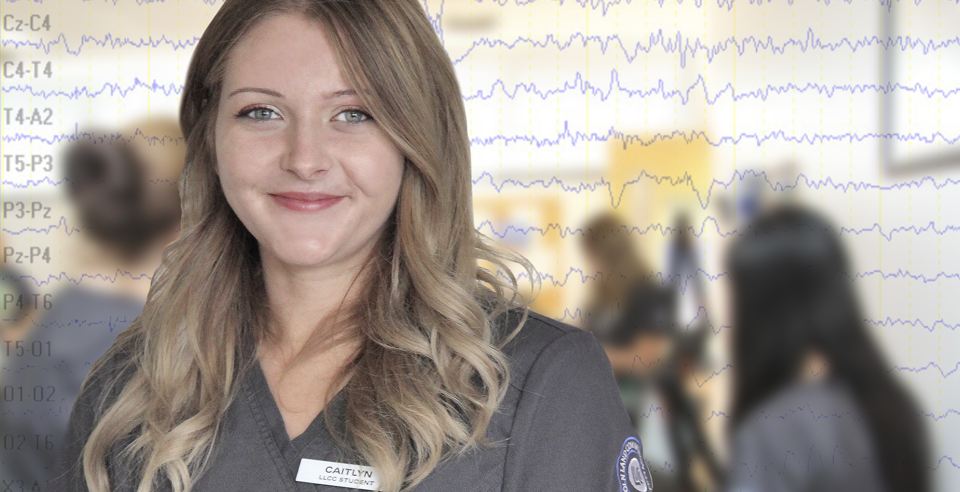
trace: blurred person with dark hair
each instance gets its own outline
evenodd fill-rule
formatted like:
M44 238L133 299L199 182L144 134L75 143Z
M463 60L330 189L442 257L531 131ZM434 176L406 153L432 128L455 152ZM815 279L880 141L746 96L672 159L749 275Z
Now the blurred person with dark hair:
M727 258L733 289L734 316L733 353L735 371L731 468L726 490L733 492L841 491L846 492L925 492L930 489L925 463L927 454L926 437L917 407L901 384L888 371L889 366L865 327L849 273L850 267L835 228L818 214L794 207L785 207L762 213L742 237L737 238Z
M162 121L141 121L117 138L95 138L71 143L63 150L61 164L66 195L75 207L79 223L70 241L88 240L92 247L80 260L85 276L73 275L52 296L52 308L39 314L15 334L20 346L30 348L4 358L5 385L28 388L43 388L43 400L6 401L0 418L5 434L26 437L30 442L13 450L5 450L0 466L4 484L18 490L46 490L45 483L52 471L73 404L90 366L108 350L119 333L141 314L149 287L149 278L159 264L163 247L179 233L180 203L176 184L183 164L183 154L179 128L175 119L172 124Z
M77 210L82 231L89 235L109 255L124 261L138 255L147 239L146 229L148 225L143 219L142 197L146 186L143 167L137 160L132 147L120 141L105 142L79 141L67 147L63 154L62 167L66 194Z
M142 277L151 275L159 267L162 252L166 245L179 235L180 217L180 202L177 182L183 167L185 153L179 126L175 119L155 118L137 122L121 132L121 138L112 140L95 139L73 143L63 153L64 184L69 198L76 207L84 237L93 243L88 254L81 259L88 274L117 279L112 282L96 282L93 286L116 293L145 298L150 284Z
M172 118L156 118L140 121L127 132L136 135L130 143L143 164L144 182L147 183L142 200L143 213L143 222L147 224L146 230L150 245L143 252L156 264L148 271L153 272L159 264L161 251L179 235L181 217L180 198L178 183L184 164L186 146L183 141L179 123L176 119Z

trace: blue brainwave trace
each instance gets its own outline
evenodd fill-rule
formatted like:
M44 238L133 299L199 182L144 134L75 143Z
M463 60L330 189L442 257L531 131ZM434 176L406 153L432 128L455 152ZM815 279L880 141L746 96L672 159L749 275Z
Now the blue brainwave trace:
M773 130L766 132L742 132L736 135L710 136L704 131L689 131L677 130L649 135L627 133L610 126L606 131L592 132L571 129L569 120L564 120L563 129L554 136L518 135L499 135L471 138L471 144L481 146L520 144L530 145L540 148L562 145L576 145L586 142L598 142L619 141L624 149L631 145L650 146L660 141L681 140L688 144L700 138L713 147L753 144L758 147L770 141L798 144L815 145L832 142L861 142L883 139L914 143L934 143L939 142L954 146L960 139L960 134L947 135L940 131L924 134L917 132L908 133L890 132L809 133L791 134L783 130Z
M195 36L180 40L168 39L166 35L156 38L151 37L147 39L141 38L137 40L113 35L108 33L100 37L89 35L83 35L78 46L71 48L65 34L60 34L50 41L44 41L42 38L36 41L30 40L3 39L2 47L15 49L30 48L38 49L49 55L54 47L62 45L64 50L70 55L80 55L85 46L90 45L102 48L143 47L156 48L162 46L169 47L175 50L182 50L193 49L200 38Z
M859 95L875 96L876 94L891 95L899 91L929 98L950 98L960 93L960 87L950 88L931 87L917 82L912 85L899 83L877 84L822 84L811 82L798 84L790 83L778 85L770 84L754 90L735 90L731 82L710 94L706 81L701 74L688 88L667 88L665 82L661 79L648 89L632 89L621 84L619 71L613 69L606 87L589 82L580 71L575 72L571 79L557 87L542 89L535 83L519 83L509 90L503 81L498 79L486 90L463 95L465 101L484 101L495 98L498 91L509 99L534 96L542 100L568 94L584 95L589 94L605 103L620 95L630 98L677 99L683 106L700 93L708 104L713 105L723 98L739 101L751 99L766 101L773 97L791 94L817 94L831 98L840 93L850 96ZM183 84L175 82L160 82L155 79L149 83L136 76L130 84L105 82L98 88L82 86L67 90L55 89L38 89L33 85L24 83L7 85L1 89L7 94L18 93L47 99L64 97L75 100L105 96L127 97L133 92L141 89L167 96L182 94Z
M900 326L919 327L933 334L937 327L947 328L952 331L956 331L960 323L951 324L942 319L938 319L928 323L918 319L903 319L888 317L881 321L877 321L867 318L863 319L864 323L878 327L891 327ZM680 320L678 327L682 332L689 332L695 327L700 326L710 329L714 335L718 335L722 330L732 327L726 324L717 326L710 320L709 314L704 306L699 306L696 314L691 320ZM584 323L584 314L581 308L569 308L564 308L562 315L556 319L565 322L579 324Z
M931 362L919 367L901 366L894 366L891 371L907 372L916 374L928 371L934 372L938 372L943 379L948 378L960 370L960 362L958 362L951 368L945 369L935 362Z
M899 267L898 269L885 271L878 269L868 270L857 272L835 272L839 274L845 276L851 281L858 281L864 279L871 279L878 276L883 280L898 279L912 280L927 284L947 280L960 280L960 273L938 272L928 274L924 273L916 273ZM548 284L554 287L563 287L573 279L585 284L587 281L604 282L604 272L588 273L578 267L569 267L565 273L556 275L542 271L538 273L539 277L532 283ZM729 272L714 273L698 268L694 274L673 274L669 272L653 272L644 278L658 281L663 285L679 283L681 293L685 293L693 279L700 278L712 282L726 276ZM531 279L524 271L516 275L517 280ZM504 273L498 271L497 275L505 280L510 280Z
M837 231L825 231L842 237L845 234L861 235L875 232L891 243L897 233L912 233L915 237L927 233L931 233L942 236L951 233L960 231L960 225L947 225L939 227L932 221L920 228L915 225L891 227L885 232L879 222L866 227L856 228L844 226ZM563 239L571 237L582 237L586 231L582 228L563 227L558 224L548 224L544 226L521 226L507 225L497 231L491 222L485 220L476 228L482 233L502 239L515 234L545 236L555 229ZM27 233L36 233L49 234L60 229L69 236L82 230L79 228L67 225L66 218L61 216L57 223L41 227L3 228L3 232L16 236ZM721 232L717 219L711 216L706 216L699 229L690 226L683 232L689 232L698 239L709 232L724 238L743 235L749 232L736 229ZM649 224L644 228L637 226L620 226L624 233L644 235L658 233L664 237L680 231L676 228L666 224ZM173 180L150 180L150 184L172 186L178 185ZM43 178L37 182L60 185L66 180L54 181L49 178Z
M845 193L864 191L896 191L915 190L928 186L937 191L955 187L960 183L960 179L948 178L938 182L932 175L886 185L856 181L838 181L831 177L817 179L800 172L792 182L772 179L766 171L748 170L732 172L730 178L724 180L715 178L703 189L697 187L692 176L686 172L681 176L661 176L642 171L635 178L625 182L618 191L603 175L593 182L574 181L570 182L556 177L526 181L510 178L497 181L490 172L484 171L472 180L474 185L491 186L498 194L508 187L554 189L561 192L578 194L606 190L612 207L618 209L629 187L648 181L658 185L687 188L696 195L702 209L706 210L709 206L715 189L719 187L725 190L746 180L759 180L772 191L777 192L797 189L802 187L813 190L833 190ZM953 225L937 227L932 221L922 226L913 225L894 228L884 233L878 224L876 228L890 241L894 232L912 232L917 233L932 231L940 235L957 230ZM95 136L89 133L77 133L76 139L91 139L98 143L122 140L127 141L144 136L138 129L131 137L118 134ZM5 179L2 184L22 189L43 184L58 186L64 182L46 177L19 182ZM583 232L580 228L562 227L558 224L548 224L542 228L513 229L525 234L535 231L543 234L558 228L562 237ZM659 231L665 235L675 231L671 227L654 224L636 232L648 233L652 230ZM182 144L183 139L159 139L151 137L150 143L163 145L167 143ZM492 224L485 220L478 228L486 227L502 238L504 233L495 232ZM714 219L716 233L725 237L732 232L721 232ZM693 231L699 238L704 232L704 226L698 231Z
M679 56L679 67L683 68L699 55L705 56L708 63L731 50L739 56L751 53L768 52L772 55L784 55L789 50L797 49L804 53L813 50L833 52L843 49L855 53L862 50L879 47L885 50L916 51L925 55L960 46L960 35L941 40L926 39L909 36L866 36L854 39L823 40L813 29L808 29L803 38L791 38L778 42L771 36L762 37L750 36L739 38L732 37L707 45L698 38L689 39L681 31L666 33L661 29L649 34L647 43L625 43L619 35L591 36L579 32L571 34L564 40L550 34L539 40L523 36L508 40L482 37L475 41L461 54L448 53L455 65L465 62L477 49L516 49L522 47L530 49L544 49L550 47L562 51L595 43L605 55L609 50L618 50L630 64L642 55L662 53ZM32 48L49 54L54 47L62 45L67 54L78 55L89 45L103 48L142 47L156 48L165 47L181 50L193 49L199 40L198 36L170 39L165 36L135 39L107 33L100 36L82 35L78 44L72 45L62 33L51 39L26 40L4 39L2 45L13 49ZM428 17L436 30L441 25L442 13L432 14L428 11Z
M129 143L136 139L141 138L148 140L148 144L153 145L171 143L180 144L184 143L184 137L159 136L146 136L139 128L134 133L125 135L119 132L113 133L96 133L79 130L79 123L74 123L74 133L56 133L49 137L19 132L4 132L3 141L8 143L19 142L27 142L34 144L58 145L71 142L86 141L97 144L124 143Z
M143 273L137 274L118 268L114 275L110 275L96 274L92 275L84 273L77 275L72 275L65 272L61 272L56 275L48 275L44 278L30 275L22 275L15 277L21 281L25 280L32 281L37 287L43 287L58 282L70 282L79 285L85 280L104 280L115 283L120 276L128 277L135 280L141 279L152 280L152 276Z
M876 35L852 39L844 37L834 41L822 39L812 28L808 28L803 38L789 38L778 43L772 36L761 37L749 36L740 38L732 37L707 45L698 38L690 38L682 32L666 33L661 29L649 34L647 42L626 43L618 34L602 35L589 35L580 32L572 33L563 40L550 33L540 40L522 36L509 40L482 37L475 41L461 54L450 54L455 65L468 61L473 52L480 49L544 49L550 47L563 51L574 48L583 48L592 43L597 44L604 55L611 50L617 50L627 63L632 63L641 56L651 54L679 55L679 68L685 68L690 61L700 55L705 56L709 64L717 57L732 51L739 56L744 56L748 51L757 54L768 51L771 55L784 55L789 50L834 52L840 50L848 50L852 53L877 47L887 50L918 50L925 55L946 49L960 46L960 35L938 41L910 36L889 36L882 38Z
M637 0L553 0L560 6L567 4L576 4L585 9L598 10L604 15L609 14L609 9L615 6L632 4ZM709 6L715 4L719 9L732 10L735 3L744 3L748 6L761 7L765 4L784 3L791 6L795 4L796 0L740 0L714 0L709 2ZM697 8L703 8L706 0L656 0L652 2L643 2L647 4L654 4L661 8L667 5L674 5L681 6L689 2ZM522 6L543 2L548 0L485 0L490 3L496 4L502 7L511 4ZM880 6L889 9L895 4L906 3L920 5L924 0L869 0L870 4L875 1ZM815 0L815 2L828 6L834 3L852 5L855 0ZM948 0L948 3L958 3L958 0ZM484 0L471 0L482 4Z
M687 105L693 97L701 95L708 104L714 105L722 98L738 101L753 99L766 101L773 97L794 93L803 94L817 94L831 98L840 93L850 96L867 95L874 97L878 94L891 95L899 91L930 98L950 98L960 93L960 87L950 88L930 87L918 82L911 85L897 82L882 84L869 83L853 84L822 84L814 82L779 84L769 84L753 90L743 90L743 83L738 84L741 88L736 90L730 81L711 94L702 73L687 88L668 88L663 79L659 79L647 89L633 89L622 84L619 70L611 69L609 83L597 85L592 83L579 71L575 72L570 79L550 88L542 88L536 83L516 83L511 90L501 79L493 82L488 90L479 90L464 96L465 101L485 101L495 98L498 92L510 99L532 96L544 100L566 94L589 95L605 102L622 95L628 98L655 99L669 100L678 99L681 104Z
M856 181L838 181L831 177L817 179L800 172L792 182L771 179L767 172L754 170L733 171L730 178L725 180L713 178L704 190L697 187L692 176L686 172L681 176L664 176L651 174L643 170L635 178L625 182L619 190L615 190L614 185L601 176L594 182L575 181L571 183L556 177L526 181L510 178L497 181L490 172L484 171L473 180L474 185L482 184L491 186L499 194L509 186L522 188L555 189L563 192L582 193L606 189L610 199L610 205L614 208L619 208L628 187L647 181L660 185L666 184L672 187L687 187L696 194L701 208L706 209L710 204L714 189L718 187L726 189L746 180L761 180L771 191L778 192L805 187L812 190L835 190L847 193L855 191L896 191L911 190L929 186L938 191L960 185L960 179L947 178L939 182L930 175L886 185Z
M893 241L895 234L911 233L915 236L920 236L926 233L932 233L940 236L960 231L960 225L946 225L938 226L931 220L925 225L919 226L915 225L888 227L884 232L884 227L878 223L874 223L869 226L859 228L844 226L835 231L829 231L840 236L846 234L861 235L875 232L889 242ZM483 220L477 228L489 236L503 239L517 234L522 235L534 235L545 236L554 230L564 239L572 236L581 237L587 232L581 227L575 228L549 223L544 226L518 226L507 224L498 229L488 220ZM708 233L725 238L733 236L741 236L749 232L736 229L722 232L716 217L706 216L699 229L688 227L684 232L688 231L695 237L699 238ZM680 231L669 224L653 223L644 227L623 225L621 229L624 233L641 235L658 234L665 237Z
M956 331L959 326L960 328L960 323L956 323L952 324L947 322L942 319L938 319L928 323L918 319L901 319L889 317L880 320L863 319L864 321L878 327L890 326L891 327L900 325L904 326L919 327L924 329L932 333L938 327L946 328L952 331Z
M660 141L667 141L677 139L689 143L697 139L704 139L710 146L717 147L753 143L758 147L769 141L814 145L829 142L859 142L884 139L915 143L933 143L940 142L953 145L960 141L960 135L946 135L939 131L927 134L890 132L881 133L875 132L827 134L805 132L797 135L792 135L782 130L774 130L764 133L743 132L735 136L728 135L717 137L708 136L705 131L686 131L676 130L665 133L658 133L651 136L625 133L612 126L604 132L585 132L570 129L569 121L564 121L563 130L554 137L541 137L533 135L498 135L486 137L473 137L470 144L481 146L520 144L534 145L539 148L555 146L568 143L574 145L584 142L604 142L612 140L621 142L625 149L630 145L650 146ZM46 136L20 132L11 132L4 134L3 141L8 143L23 142L33 144L55 145L84 138L84 134L77 130L72 134L63 133ZM97 137L103 142L128 139L117 133L115 136Z
M151 83L144 82L139 77L135 77L132 83L125 85L118 83L103 83L99 89L94 89L87 87L77 87L71 90L48 89L37 89L28 84L16 84L4 86L2 90L5 94L20 93L34 97L39 97L44 99L59 98L65 98L77 100L105 96L114 96L127 97L135 90L144 89L154 93L160 93L166 96L181 95L183 88L183 84L173 83L159 83L156 79Z

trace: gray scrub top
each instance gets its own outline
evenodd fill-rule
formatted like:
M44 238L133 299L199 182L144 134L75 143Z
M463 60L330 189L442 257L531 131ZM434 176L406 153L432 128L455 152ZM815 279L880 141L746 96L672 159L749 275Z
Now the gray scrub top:
M45 482L50 477L68 425L71 408L91 364L104 355L120 332L142 313L144 301L131 296L124 296L69 284L55 293L52 309L41 314L36 326L20 346L24 350L16 351L14 343L3 346L2 383L5 388L23 388L27 393L26 398L5 399L0 405L0 425L6 440L0 452L0 491L23 492L46 492Z
M504 350L510 361L511 383L504 401L490 423L487 437L498 445L476 449L444 460L414 490L418 492L483 491L523 492L534 491L630 492L654 490L640 440L629 421L604 350L591 333L532 312L525 325ZM296 481L301 459L363 465L337 447L324 424L322 412L297 438L289 439L282 418L259 364L242 380L237 396L226 412L209 470L196 480L193 491L215 492L308 491L339 492L356 489ZM49 485L51 491L87 491L78 462L84 444L94 425L92 407L99 385L93 384L79 396L73 409L65 442ZM130 471L109 469L113 491L136 491L135 482L126 474ZM342 422L345 393L341 392L324 408L338 425ZM501 330L515 326L520 311L514 311L497 321ZM120 449L115 445L111 458Z
M839 382L826 380L817 382L795 384L778 392L752 410L733 435L733 457L731 463L729 492L885 492L885 488L875 445L863 414L850 392Z

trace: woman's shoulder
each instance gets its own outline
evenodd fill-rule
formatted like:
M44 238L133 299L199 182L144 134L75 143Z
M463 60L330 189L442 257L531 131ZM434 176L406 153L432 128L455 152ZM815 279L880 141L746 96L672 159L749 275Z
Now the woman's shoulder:
M643 452L643 446L624 408L610 363L603 348L591 332L528 310L523 326L503 350L510 360L511 388L505 401L503 418L509 419L507 440L509 444L505 460L502 491L551 490L582 490L587 491L652 490L652 483ZM515 327L523 315L523 310L514 310L500 322L508 328Z
M89 434L99 418L99 413L109 407L117 398L132 376L135 368L131 363L132 355L130 351L117 346L115 341L115 345L93 364L84 379L72 407L71 423L78 425L84 434Z
M502 336L506 336L523 320L523 325L514 337L501 349L509 357L512 376L512 385L523 387L532 374L540 373L563 374L581 380L612 377L612 370L605 352L596 337L590 332L525 308L516 308L499 317L496 323ZM526 320L522 319L526 310Z
M510 310L496 319L497 326L501 328L501 332L508 334L514 328L523 320L523 325L515 340L519 341L526 347L534 348L538 346L547 345L559 338L574 333L583 333L590 334L589 332L580 328L546 316L528 308L518 307ZM526 320L522 319L526 313Z
M105 384L117 383L124 383L129 379L132 374L132 364L134 355L131 349L122 343L122 339L118 337L110 348L93 364L84 381L85 385L100 387Z
M96 361L85 376L71 408L70 424L79 428L74 430L85 436L90 433L100 417L101 412L110 407L118 397L131 378L136 369L131 351L119 345L119 340L114 342L113 346Z
M130 362L132 353L116 345L106 352L90 369L71 407L71 411L67 426L50 479L47 483L48 489L52 491L69 490L87 490L81 466L81 458L84 447L98 421L101 411L111 405L127 382L132 374Z

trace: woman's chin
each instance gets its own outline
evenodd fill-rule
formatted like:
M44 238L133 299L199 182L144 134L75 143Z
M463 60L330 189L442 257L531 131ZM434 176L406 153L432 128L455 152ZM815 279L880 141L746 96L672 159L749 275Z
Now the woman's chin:
M289 267L304 268L304 269L324 266L333 263L336 259L329 248L311 248L304 245L297 247L295 242L289 242L278 248L273 248L264 256L264 260Z

